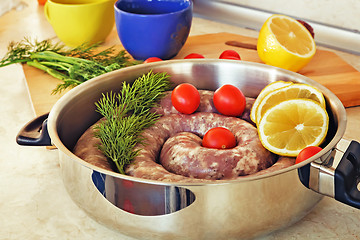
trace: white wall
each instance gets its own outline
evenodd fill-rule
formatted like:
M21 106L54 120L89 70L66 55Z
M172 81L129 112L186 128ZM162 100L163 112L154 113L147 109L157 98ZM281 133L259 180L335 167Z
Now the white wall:
M284 14L314 21L339 27L360 31L360 0L271 0L273 1L265 0L221 0L224 2L233 3L264 10L272 12Z

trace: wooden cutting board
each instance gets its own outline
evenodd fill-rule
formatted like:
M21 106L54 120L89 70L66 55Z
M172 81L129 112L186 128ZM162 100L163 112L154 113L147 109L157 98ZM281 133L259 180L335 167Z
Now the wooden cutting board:
M321 50L317 50L316 54L310 63L298 73L300 73L318 82L326 87L334 93L341 100L345 107L348 107L360 105L360 72L359 72L333 52ZM252 49L229 46L225 42L234 40L242 43L256 45L257 39L228 33L217 33L189 37L183 48L175 58L182 58L189 54L194 52L202 54L207 58L218 58L222 51L229 49L236 50L244 61L261 62L257 54L256 50ZM54 104L64 93L59 95L51 95L52 91L60 81L52 77L40 70L24 65L23 67L30 95L36 114L39 115L49 112ZM117 48L122 49L121 44Z

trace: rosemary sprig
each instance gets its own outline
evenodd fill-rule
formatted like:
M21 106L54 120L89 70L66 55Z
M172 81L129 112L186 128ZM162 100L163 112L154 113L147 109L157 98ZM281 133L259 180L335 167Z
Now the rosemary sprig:
M111 92L103 95L101 99L95 103L97 110L104 118L95 128L95 137L99 138L101 142L99 149L103 152L105 156L115 164L120 173L124 173L124 166L130 163L138 153L139 149L135 150L136 144L143 144L143 140L140 134L145 129L154 124L159 117L159 115L150 111L164 95L165 91L170 89L170 83L169 76L165 73L154 73L151 71L136 79L132 85L124 81L120 92L116 94Z
M64 82L60 84L51 92L54 94L58 93L68 88L72 88L90 79L108 72L132 65L140 63L139 61L131 61L125 50L116 52L114 46L101 51L96 50L100 43L89 45L84 44L76 48L68 49L65 45L58 43L53 44L50 40L34 41L26 37L25 39L17 43L12 41L8 47L8 51L4 57L0 61L0 67L16 63L26 63L30 66L38 68L46 72L52 76Z

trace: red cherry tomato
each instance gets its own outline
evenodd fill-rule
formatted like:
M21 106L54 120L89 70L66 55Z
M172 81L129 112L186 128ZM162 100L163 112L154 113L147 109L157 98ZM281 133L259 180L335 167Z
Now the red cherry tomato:
M217 89L214 93L213 100L215 108L216 108L221 114L229 116L234 116L234 117L242 115L243 112L246 106L246 99L241 90L234 86L229 84L227 84Z
M192 53L184 57L184 59L188 59L201 58L205 58L203 55L195 53Z
M322 148L317 146L311 146L307 147L302 150L301 150L296 159L295 164L299 163L311 157L316 154L322 150Z
M190 114L196 111L196 110L199 106L200 102L200 95L197 89L191 84L187 83L183 83L174 88L171 95L171 99L172 103L176 110L182 113L186 114Z
M221 149L227 149L232 148L236 146L236 139L233 133L229 130L223 127L216 127L207 131L203 138L202 143L202 147Z
M308 31L309 31L313 38L314 38L315 35L314 30L311 25L306 22L302 20L296 20L299 22L305 27L306 27Z
M219 59L228 59L237 60L241 60L241 57L240 56L236 51L232 50L226 50L220 55Z
M148 63L161 61L163 60L157 57L151 57L147 59L144 61L144 63Z
M46 0L38 0L38 4L41 5L46 5L44 4L48 1Z

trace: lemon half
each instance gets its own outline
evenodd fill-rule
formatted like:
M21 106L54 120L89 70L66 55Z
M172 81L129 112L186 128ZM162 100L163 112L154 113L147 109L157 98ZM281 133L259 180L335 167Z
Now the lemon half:
M274 14L266 20L259 33L257 45L257 51L260 58L264 63L296 72L308 64L313 57L316 51L316 44L310 32L299 22L297 20L287 16L278 14Z

